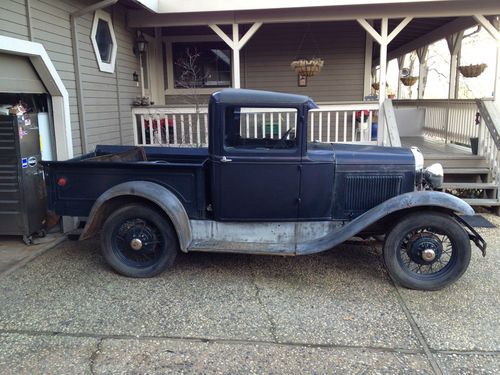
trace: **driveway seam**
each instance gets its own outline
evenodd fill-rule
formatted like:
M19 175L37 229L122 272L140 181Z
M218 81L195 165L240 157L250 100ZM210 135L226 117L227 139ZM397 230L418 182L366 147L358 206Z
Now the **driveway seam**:
M137 340L141 341L160 340L165 340L208 343L214 343L236 345L240 344L245 345L262 345L279 346L302 347L332 349L354 349L375 351L391 353L412 354L425 354L423 350L415 349L401 348L381 347L365 345L353 345L331 344L274 341L264 340L238 339L209 338L186 336L150 336L128 335L107 335L88 333L78 333L45 331L21 330L0 330L0 334L15 334L31 336L65 337L78 338L91 338L98 339L101 344L105 340Z
M402 309L410 325L422 347L427 358L430 364L436 375L443 375L443 372L434 356L432 351L426 340L424 335L418 326L415 320L405 302L403 298L395 281L391 277L391 281L395 289L397 298Z
M104 340L104 339L102 336L97 342L95 351L93 352L92 353L89 359L89 370L92 375L93 375L97 372L95 372L95 367L96 361L98 356L102 350L102 344Z

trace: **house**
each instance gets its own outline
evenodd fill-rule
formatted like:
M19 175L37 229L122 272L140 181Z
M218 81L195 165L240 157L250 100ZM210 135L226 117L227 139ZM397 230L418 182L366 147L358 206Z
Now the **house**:
M454 80L450 80L450 101L386 101L387 61L417 50L422 66L425 62L426 45L447 37L452 57L451 75L457 74L458 55L462 31L479 23L499 43L498 18L500 6L497 0L349 1L324 0L222 1L113 0L93 1L59 0L7 0L0 3L0 93L35 93L46 98L52 132L41 141L52 145L54 158L62 160L91 151L96 144L206 144L206 127L205 104L210 93L225 87L264 89L308 94L320 104L320 109L311 114L311 140L359 142L397 145L430 136L440 141L439 147L430 149L429 160L441 159L454 152L453 161L448 166L461 183L482 183L483 195L475 204L498 204L499 163L496 150L500 145L494 135L495 127L500 127L495 116L484 116L480 127L471 120L479 109L487 115L500 106L500 47L497 47L497 62L493 101L454 101ZM324 63L320 73L311 77L296 73L290 68L291 61L320 57ZM181 62L190 56L195 55L200 76L195 87L184 81L186 68ZM470 136L479 138L479 156L469 159L470 152L453 144L470 147ZM258 125L255 116L248 114L247 131ZM173 134L169 137L157 129L161 126L172 128ZM134 107L138 96L149 106ZM371 130L374 122L378 122L377 134ZM458 170L465 165L475 171ZM270 116L271 135L275 120Z

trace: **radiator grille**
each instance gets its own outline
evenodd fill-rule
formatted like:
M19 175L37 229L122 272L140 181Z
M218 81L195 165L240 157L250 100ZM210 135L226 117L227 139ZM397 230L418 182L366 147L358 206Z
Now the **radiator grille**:
M346 176L345 193L345 209L351 211L365 210L373 207L396 195L400 194L402 182L402 176L383 176L358 175L354 176Z

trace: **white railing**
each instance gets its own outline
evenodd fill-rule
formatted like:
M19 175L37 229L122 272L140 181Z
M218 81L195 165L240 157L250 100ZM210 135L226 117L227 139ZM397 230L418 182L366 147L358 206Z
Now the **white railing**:
M379 106L378 102L359 102L355 103L329 104L322 105L317 109L309 110L309 121L308 136L310 141L327 142L327 143L334 142L349 143L353 142L376 143L376 139L372 139L372 125L377 122Z
M494 101L478 100L477 103L478 110L480 111L480 118L478 144L478 155L483 156L487 161L490 172L490 178L496 185L500 187L500 112L493 102ZM495 198L500 198L500 189L497 189Z
M476 114L478 110L477 106L474 100L443 100L425 99L421 100L398 100L393 102L396 108L412 107L411 108L425 108L424 133L423 135L443 140L446 143L454 143L471 147L470 138L478 137L479 128L476 124Z
M135 145L148 146L152 146L156 145L182 147L182 146L199 147L206 147L208 144L208 112L206 107L202 107L198 111L194 108L190 107L137 107L132 109L134 140Z
M208 143L208 112L206 107L202 107L196 110L192 107L137 107L132 109L134 139L135 145L149 146L206 147ZM317 109L309 110L308 127L308 137L310 141L352 143L350 142L376 143L376 139L372 139L372 126L376 125L379 106L377 102L359 102L355 103L326 104ZM262 108L242 109L240 116L241 135L247 138L279 138L297 123L297 111L292 109Z

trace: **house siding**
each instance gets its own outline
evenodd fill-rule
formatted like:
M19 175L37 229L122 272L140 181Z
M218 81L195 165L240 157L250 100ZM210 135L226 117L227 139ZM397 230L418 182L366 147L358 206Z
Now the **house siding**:
M307 95L319 102L346 101L363 100L363 91L365 40L365 32L356 22L328 22L330 23L292 24L264 24L243 49L243 64L242 68L243 86L247 88L281 91ZM317 76L308 78L307 87L298 87L297 76L290 67L291 61L304 56L309 57L321 57L324 61L324 67Z
M107 10L112 16L114 29L117 41L117 56L114 74L104 73L99 70L91 42L90 35L94 13L89 13L77 19L80 71L82 86L88 150L92 150L98 143L117 144L131 144L133 140L132 131L131 104L134 98L141 93L132 78L133 72L139 70L138 60L133 53L134 32L126 28L126 12L124 6L116 5ZM96 2L90 1L30 0L32 40L43 44L69 94L71 124L74 155L82 154L82 142L80 136L79 110L77 98L76 80L71 32L70 13ZM29 39L29 29L24 0L10 0L0 2L0 34L25 40Z
M355 22L351 20L346 22L328 22L314 23L264 24L250 40L240 53L241 65L241 86L245 88L287 92L308 95L318 102L358 101L363 99L365 44L366 32ZM289 63L301 56L313 57L321 57L324 61L324 66L322 70L317 76L308 78L307 87L298 87L297 76L291 68ZM185 98L180 95L166 95L166 104L185 104ZM202 100L206 102L209 96L202 96ZM299 48L302 39L304 39L302 46Z

